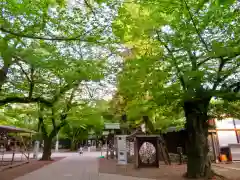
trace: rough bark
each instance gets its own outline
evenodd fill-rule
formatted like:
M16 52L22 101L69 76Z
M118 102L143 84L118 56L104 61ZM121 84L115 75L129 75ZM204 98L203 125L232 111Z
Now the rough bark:
M209 178L211 175L211 162L209 161L208 154L209 149L208 146L208 126L207 121L208 119L207 112L210 99L205 99L207 100L202 100L186 101L184 104L184 108L186 120L186 129L188 133L188 148L187 152L188 157L187 170L186 176L189 178L198 178L205 177Z
M44 139L44 143L43 152L41 160L45 161L49 161L51 160L51 156L52 142L52 138L48 137L45 137Z

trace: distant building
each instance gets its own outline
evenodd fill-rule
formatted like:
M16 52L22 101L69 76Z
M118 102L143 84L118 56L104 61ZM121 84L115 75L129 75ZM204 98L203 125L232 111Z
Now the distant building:
M238 119L228 117L221 120L214 119L210 120L209 119L209 124L213 126L213 128L210 128L208 137L210 152L214 153L213 154L213 159L214 161L218 161L219 155L222 153L226 154L231 160L229 149L229 144L240 144L240 120ZM182 147L183 149L183 153L186 154L187 152L187 133L185 129L184 128L180 129L178 129L175 127L170 127L167 131L163 136L166 142L166 146L167 146L169 152L173 153L177 153L177 147ZM240 151L239 149L239 153L240 155Z

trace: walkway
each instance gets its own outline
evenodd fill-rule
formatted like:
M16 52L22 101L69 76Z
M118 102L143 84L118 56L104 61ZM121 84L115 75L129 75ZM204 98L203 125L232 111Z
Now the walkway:
M126 176L117 175L109 174L104 174L98 173L98 162L97 157L101 154L97 153L85 153L82 157L78 154L73 154L64 159L57 162L44 167L38 170L16 179L14 180L55 180L53 179L62 180L151 180L149 179L141 178Z

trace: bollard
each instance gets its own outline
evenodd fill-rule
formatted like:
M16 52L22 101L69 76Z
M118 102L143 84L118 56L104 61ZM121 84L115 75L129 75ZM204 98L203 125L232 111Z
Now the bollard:
M179 164L182 165L183 163L183 158L182 147L177 147L177 151L179 155Z

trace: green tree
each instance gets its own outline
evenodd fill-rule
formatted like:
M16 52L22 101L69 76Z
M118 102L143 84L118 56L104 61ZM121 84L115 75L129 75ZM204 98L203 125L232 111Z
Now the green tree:
M101 111L97 108L88 104L84 105L86 106L77 107L73 108L73 109L69 114L68 118L67 119L67 124L62 131L65 137L69 138L71 141L71 150L76 150L78 143L84 140L88 139L88 136L92 130L95 133L96 137L100 134L101 136L101 132L103 128L104 120L102 116Z
M91 82L98 81L104 77L103 73L104 69L104 61L90 60L81 60L67 56L62 56L52 48L52 54L47 53L39 55L38 61L30 64L19 62L14 66L10 67L11 72L14 72L9 77L2 90L3 99L1 101L3 105L10 102L15 103L19 102L24 103L37 103L38 114L39 126L45 143L44 144L43 160L49 160L51 153L51 142L58 132L66 123L67 116L72 107L81 105L81 97L78 95L85 86L85 82ZM52 122L52 130L48 129L44 121L48 121Z
M231 117L235 118L240 119L239 108L240 106L239 101L235 101L231 102L224 100L212 100L210 104L209 113L209 118L216 118L220 120L224 118L225 117Z
M188 132L188 153L187 176L193 178L197 178L211 175L211 168L207 157L208 151L208 125L210 100L214 97L229 101L236 100L240 98L239 87L239 33L238 29L239 17L238 9L240 4L236 1L196 1L192 0L170 1L143 0L138 2L124 2L118 11L118 16L113 24L115 34L119 39L131 52L123 68L123 73L119 79L121 89L129 98L144 101L143 97L148 93L155 105L172 109L174 113L179 112L183 112L186 119L186 128Z
M6 106L4 106L0 109L4 112L2 112L3 119L5 116L6 121L6 125L29 129L34 131L37 132L38 120L38 115L36 106L33 104L26 104L14 105L10 104Z
M51 141L62 127L66 124L66 120L73 107L80 106L84 103L81 92L88 83L95 83L103 79L105 73L105 61L108 56L108 52L103 47L105 39L101 35L104 29L105 36L107 34L106 23L99 21L98 12L84 11L89 8L86 2L83 9L78 3L72 7L59 0L57 4L55 1L32 1L24 0L22 1L4 1L0 4L2 12L0 30L1 31L0 54L1 65L0 76L0 105L3 106L10 103L15 103L30 104L37 115L39 129L40 129L45 143L43 156L42 159L49 160L51 155ZM101 20L104 20L104 14L101 10Z
M15 67L23 64L27 64L33 66L37 66L42 63L38 60L48 59L54 59L57 65L58 58L52 58L56 56L63 58L73 57L82 59L83 54L88 54L89 59L95 59L92 55L93 50L88 48L82 53L82 48L91 46L92 48L96 48L93 54L97 52L102 45L106 43L104 38L101 38L101 34L106 27L106 23L99 22L99 18L105 19L105 15L102 11L100 18L98 17L99 13L84 11L88 9L87 0L82 8L82 4L76 3L73 9L72 5L67 5L65 1L59 1L45 0L40 2L27 0L19 1L10 0L12 1L2 1L1 6L2 15L0 18L1 23L0 28L1 33L0 48L0 58L1 62L0 77L0 90L4 89L3 85L7 83L8 78L14 77L16 74L9 69L13 66ZM37 102L40 100L29 97L7 98L1 94L1 100L0 105L15 102ZM102 50L102 54L104 54L104 50ZM51 57L49 56L53 53Z

